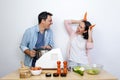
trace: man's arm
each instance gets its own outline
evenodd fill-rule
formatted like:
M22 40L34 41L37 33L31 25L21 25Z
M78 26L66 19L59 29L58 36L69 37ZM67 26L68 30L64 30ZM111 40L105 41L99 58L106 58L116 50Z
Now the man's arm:
M45 46L41 46L41 48L46 49L52 49L54 46L53 33L51 29L47 29L49 30L45 31Z
M30 31L26 30L23 36L20 46L21 51L26 54L30 56L30 57L34 57L35 55L35 51L33 50L28 50L30 49L26 46L28 45L30 41L30 37L29 32Z

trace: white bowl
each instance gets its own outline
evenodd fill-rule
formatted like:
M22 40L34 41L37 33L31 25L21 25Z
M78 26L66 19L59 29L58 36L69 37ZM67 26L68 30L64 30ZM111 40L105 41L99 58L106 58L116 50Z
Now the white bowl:
M35 76L36 75L40 75L42 71L43 70L31 70L31 74Z

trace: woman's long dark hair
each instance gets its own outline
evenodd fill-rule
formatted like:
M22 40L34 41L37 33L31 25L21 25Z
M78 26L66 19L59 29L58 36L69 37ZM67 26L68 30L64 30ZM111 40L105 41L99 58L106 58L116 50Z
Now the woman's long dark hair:
M84 39L88 39L88 35L89 37L88 32L88 30L91 25L92 24L88 21L83 21L85 24L85 31L87 31L87 32L83 33L83 37Z

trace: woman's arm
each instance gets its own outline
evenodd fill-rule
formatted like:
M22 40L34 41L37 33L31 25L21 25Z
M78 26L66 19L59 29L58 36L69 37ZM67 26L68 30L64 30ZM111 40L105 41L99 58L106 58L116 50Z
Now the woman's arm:
M71 24L79 24L81 20L65 20L64 23L66 29L69 35L71 35L74 31L71 26Z
M89 36L88 35L87 45L87 49L89 49L93 48L93 43L92 32L92 28L91 30L89 26L88 34Z
M64 23L66 29L69 35L71 35L71 34L73 31L71 27L72 22L70 21L72 20L65 20Z
M87 46L86 50L86 54L88 57L89 64L91 64L91 58L89 54L88 55L89 51L89 50L93 48L93 44L92 31L92 27L96 26L95 25L91 27L89 27L88 33L89 37L88 35L87 45L86 48Z

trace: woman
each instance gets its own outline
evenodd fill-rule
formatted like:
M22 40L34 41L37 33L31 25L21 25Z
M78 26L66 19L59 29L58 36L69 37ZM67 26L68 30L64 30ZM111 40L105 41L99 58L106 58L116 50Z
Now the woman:
M89 64L88 55L88 50L92 48L93 48L93 44L92 33L92 27L95 27L93 26L95 25L91 26L91 23L85 20L66 20L64 21L65 27L70 37L70 44L68 50L68 64L69 68L71 66L79 66ZM71 24L79 24L75 32L74 30L73 30Z

